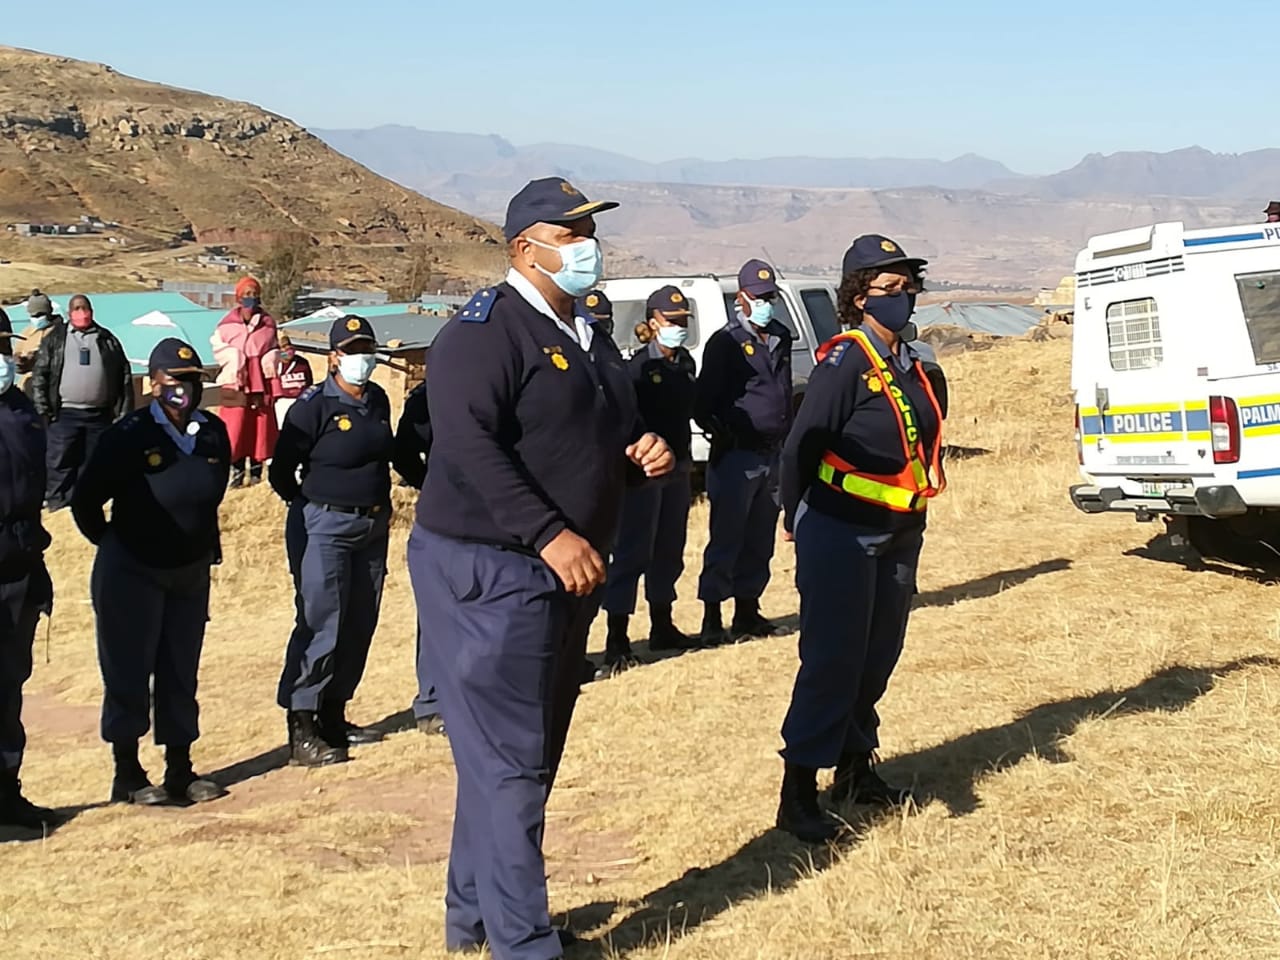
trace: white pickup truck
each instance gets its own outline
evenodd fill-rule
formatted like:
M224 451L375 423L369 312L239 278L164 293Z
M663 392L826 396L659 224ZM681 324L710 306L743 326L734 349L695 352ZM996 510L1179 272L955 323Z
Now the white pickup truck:
M709 274L696 276L657 276L606 280L600 286L614 306L614 337L625 356L629 356L642 345L635 339L634 328L645 319L645 304L649 296L664 285L674 285L683 292L692 309L687 347L701 370L702 350L708 338L735 317L734 303L738 288L736 277L721 277ZM836 287L827 279L805 276L777 277L780 294L774 314L794 335L792 360L795 406L801 402L820 346L843 330L837 314ZM934 351L926 342L913 342L945 409L946 385ZM696 463L704 463L709 455L709 440L694 424L692 455ZM915 337L914 325L904 333L909 340Z

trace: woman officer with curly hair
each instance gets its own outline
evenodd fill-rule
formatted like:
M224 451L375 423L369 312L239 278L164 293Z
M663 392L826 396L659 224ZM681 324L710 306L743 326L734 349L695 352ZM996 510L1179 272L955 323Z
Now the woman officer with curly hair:
M786 537L796 542L797 587L801 597L800 667L783 729L785 767L777 825L809 843L834 840L840 827L817 803L817 771L835 766L832 802L895 806L909 802L910 791L887 784L873 768L873 755L878 745L876 708L900 655L916 582L928 501L946 485L940 463L942 408L915 352L901 337L913 312L926 261L908 257L896 243L880 235L859 236L844 256L838 308L847 330L823 346L803 403L781 455L781 491Z

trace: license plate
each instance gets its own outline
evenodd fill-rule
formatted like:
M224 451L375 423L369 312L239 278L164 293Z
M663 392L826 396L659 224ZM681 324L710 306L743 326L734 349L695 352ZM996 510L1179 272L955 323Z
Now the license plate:
M1166 482L1143 482L1141 485L1143 496L1163 497L1169 490L1181 485L1176 483Z

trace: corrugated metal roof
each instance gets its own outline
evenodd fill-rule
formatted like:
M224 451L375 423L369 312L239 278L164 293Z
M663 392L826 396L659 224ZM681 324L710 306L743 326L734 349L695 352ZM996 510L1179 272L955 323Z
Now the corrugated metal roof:
M402 306L398 312L389 313L374 309L350 310L368 319L377 337L379 346L385 348L393 341L399 341L394 350L415 350L427 347L451 317L406 312ZM300 333L309 340L327 342L328 332L335 318L346 311L320 316L326 312L321 310L317 315L287 323L283 328L291 337L296 333ZM306 346L306 340L294 340L300 346Z
M918 328L924 328L935 325L950 325L999 336L1019 336L1040 323L1044 316L1044 310L1040 307L1001 303L948 302L924 305L918 308L912 318Z

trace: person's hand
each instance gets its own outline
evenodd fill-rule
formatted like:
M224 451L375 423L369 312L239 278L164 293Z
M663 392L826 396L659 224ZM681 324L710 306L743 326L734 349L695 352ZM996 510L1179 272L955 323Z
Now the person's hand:
M587 596L605 581L606 570L603 559L588 541L566 528L541 550L540 556L556 575L569 593L576 596Z
M794 542L794 536L793 532L784 529L782 533L782 540L785 542Z
M645 475L650 478L662 476L671 472L675 464L674 455L664 439L653 433L646 433L639 440L627 447L626 456L644 471Z

